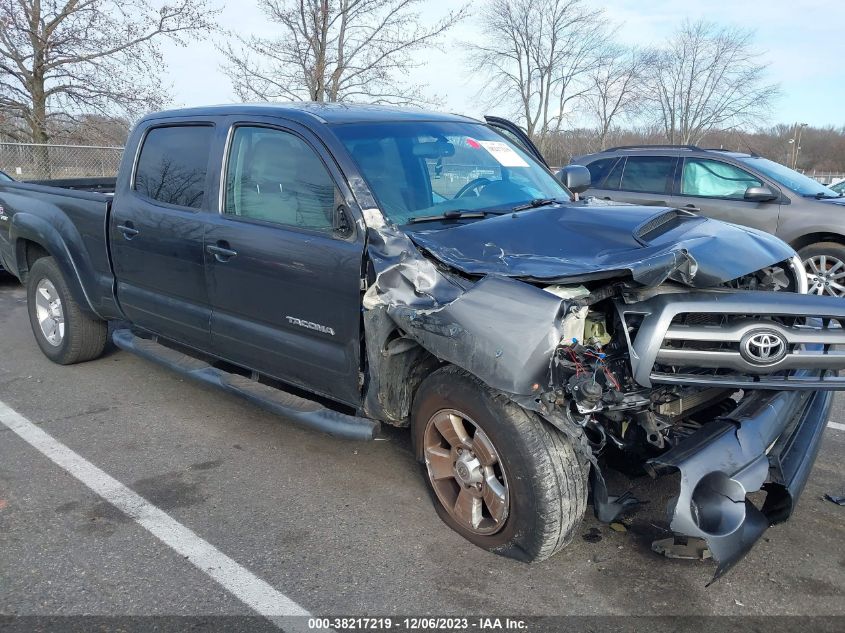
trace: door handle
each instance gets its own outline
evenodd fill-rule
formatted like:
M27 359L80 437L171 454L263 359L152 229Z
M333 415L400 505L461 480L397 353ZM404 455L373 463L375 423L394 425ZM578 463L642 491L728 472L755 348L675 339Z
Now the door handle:
M210 254L214 255L215 259L220 262L226 262L231 258L237 256L238 252L228 247L229 243L223 240L216 242L216 245L210 244L206 246L206 251Z
M134 228L133 224L128 221L122 225L118 225L117 228L123 235L124 239L130 240L139 234L138 230Z
M611 197L607 196L603 197L601 199L606 201L610 201L612 200Z

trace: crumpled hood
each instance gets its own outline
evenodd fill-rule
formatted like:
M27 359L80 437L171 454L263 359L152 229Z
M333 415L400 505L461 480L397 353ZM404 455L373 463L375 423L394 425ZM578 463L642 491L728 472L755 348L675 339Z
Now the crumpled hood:
M697 288L711 287L788 259L795 252L779 239L759 231L667 208L626 205L609 206L574 203L570 205L523 211L438 230L412 230L407 233L415 244L443 263L470 275L496 275L540 281L576 281L605 278L627 273L643 285L656 285L670 278Z

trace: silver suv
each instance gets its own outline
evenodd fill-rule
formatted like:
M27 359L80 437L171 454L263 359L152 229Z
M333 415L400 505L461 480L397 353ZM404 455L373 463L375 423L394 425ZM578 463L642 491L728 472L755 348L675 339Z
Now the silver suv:
M782 165L757 155L701 148L690 145L678 146L624 146L574 158L570 163L586 166L591 173L591 186L584 195L621 202L680 208L718 219L755 228L773 234L787 242L798 252L805 264L811 293L845 297L845 208L845 197L812 179Z

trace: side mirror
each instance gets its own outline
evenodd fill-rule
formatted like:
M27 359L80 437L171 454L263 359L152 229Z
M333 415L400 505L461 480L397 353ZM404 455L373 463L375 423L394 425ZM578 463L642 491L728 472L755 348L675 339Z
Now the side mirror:
M591 176L589 170L585 167L581 165L569 165L557 172L556 177L573 193L579 194L591 187Z
M744 194L744 199L748 201L761 202L767 202L775 200L778 196L769 187L763 186L752 186L747 188Z

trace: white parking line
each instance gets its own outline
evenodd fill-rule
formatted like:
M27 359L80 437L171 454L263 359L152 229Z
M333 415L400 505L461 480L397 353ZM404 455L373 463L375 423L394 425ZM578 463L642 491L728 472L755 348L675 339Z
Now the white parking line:
M36 449L104 499L122 511L164 543L218 583L230 593L258 613L282 625L287 616L310 616L308 611L236 562L136 493L58 441L0 400L0 422ZM284 628L306 628L290 623Z
M829 421L827 424L828 427L836 430L845 431L845 424L833 422L834 421Z

